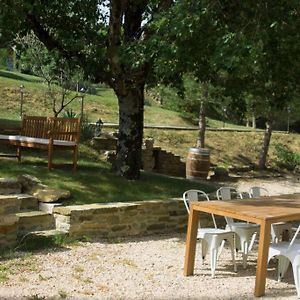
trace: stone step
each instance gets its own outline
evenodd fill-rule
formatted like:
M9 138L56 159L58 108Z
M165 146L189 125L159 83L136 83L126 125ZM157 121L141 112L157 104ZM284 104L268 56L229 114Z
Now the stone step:
M21 249L28 250L32 250L44 248L57 246L61 246L66 240L68 236L68 232L60 230L52 229L51 230L33 231L24 236L20 241L19 248Z
M21 193L21 191L22 187L20 182L16 179L12 178L0 178L0 195L8 195L12 194Z
M17 198L19 197L12 195L0 195L0 216L16 213L20 211L20 207L21 203L20 199Z
M35 231L54 229L55 227L55 223L54 216L51 214L46 212L38 211L30 211L26 212L21 212L16 214L19 218L19 225L18 236L22 236L30 232Z
M17 196L21 201L20 210L22 211L26 211L39 210L39 203L37 198L31 195L27 194L17 194L14 196Z

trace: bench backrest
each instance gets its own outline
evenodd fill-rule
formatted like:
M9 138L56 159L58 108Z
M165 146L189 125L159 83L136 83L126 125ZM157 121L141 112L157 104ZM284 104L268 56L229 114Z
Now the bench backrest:
M80 132L80 118L72 118L50 117L28 116L24 116L22 120L21 135L30 137L41 138L50 138L50 132L54 139L61 140L79 142Z

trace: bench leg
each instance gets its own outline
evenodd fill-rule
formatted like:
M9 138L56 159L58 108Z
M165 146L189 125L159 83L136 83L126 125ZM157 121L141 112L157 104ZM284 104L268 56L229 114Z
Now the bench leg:
M17 152L16 155L17 153L18 162L21 162L21 147L17 147Z
M73 171L74 173L77 169L78 152L78 146L75 146L74 150L73 151Z
M52 168L53 151L53 147L49 146L48 151L48 170L51 170Z

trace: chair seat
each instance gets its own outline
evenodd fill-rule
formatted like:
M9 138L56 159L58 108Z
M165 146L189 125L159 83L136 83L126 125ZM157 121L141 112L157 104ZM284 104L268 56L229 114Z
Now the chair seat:
M203 238L207 235L225 235L232 234L234 233L229 230L225 229L213 228L202 228L198 229L197 237L199 238Z
M272 243L270 246L270 255L268 256L280 255L289 252L289 253L293 253L293 251L296 255L296 253L300 254L300 240L295 240L294 244L290 246L289 250L288 248L291 242L286 242Z
M299 225L293 237L290 242L284 241L276 243L271 243L269 249L268 262L272 257L276 256L278 260L278 281L281 281L285 274L291 262L292 265L294 278L294 280L298 298L300 298L300 240L296 238L300 231L300 227Z
M259 229L260 226L259 225L245 222L235 222L231 224L230 225L230 226L242 228L249 229Z
M249 251L251 251L254 241L259 230L259 225L251 223L243 222L235 222L231 217L225 217L226 223L226 229L233 231L235 234L235 247L236 251L241 251L243 256L243 267L246 268L247 262L247 258ZM237 198L244 198L237 191L234 187L222 187L217 190L216 195L218 200L226 201L232 199L232 197Z

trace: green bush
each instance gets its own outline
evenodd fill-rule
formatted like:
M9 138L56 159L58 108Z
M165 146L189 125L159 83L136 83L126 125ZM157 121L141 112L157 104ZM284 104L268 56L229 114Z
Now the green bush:
M63 117L68 118L75 118L77 117L77 113L75 112L71 109L66 109L68 110L64 111Z
M300 154L292 151L293 150L288 149L288 147L282 144L276 144L275 147L275 154L276 154L279 166L284 167L290 170L293 170L297 167L296 166L300 165Z
M91 139L95 136L95 130L94 126L91 125L89 121L87 116L85 115L83 115L81 119L81 127L80 138L81 142L84 142Z

